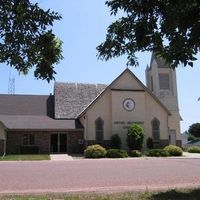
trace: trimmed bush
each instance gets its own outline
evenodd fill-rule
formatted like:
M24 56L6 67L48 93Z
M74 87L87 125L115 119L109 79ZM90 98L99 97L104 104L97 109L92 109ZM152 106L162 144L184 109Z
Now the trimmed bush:
M153 139L149 137L150 138L147 138L146 142L148 150L149 149L153 149L154 146Z
M111 158L124 158L128 157L127 151L118 149L109 149L108 151L107 149L106 157Z
M177 146L173 145L168 145L170 146L167 146L163 149L169 152L170 156L182 156L183 152L181 148Z
M133 124L133 125L129 127L127 137L127 146L132 150L141 150L143 144L144 136L144 132L142 127L137 124Z
M189 153L200 153L200 147L198 146L190 146L192 147L188 147L187 150Z
M141 157L142 155L142 153L141 152L137 150L134 150L130 152L130 156L133 157Z
M120 149L121 147L121 139L118 134L113 134L115 135L112 135L110 139L111 139L110 144L111 149Z
M167 150L161 149L153 149L149 150L149 152L147 154L147 156L152 157L165 157L170 156L169 152Z
M84 156L87 158L101 158L105 157L106 153L105 147L104 149L101 145L95 144L96 145L91 145L87 147L84 151Z

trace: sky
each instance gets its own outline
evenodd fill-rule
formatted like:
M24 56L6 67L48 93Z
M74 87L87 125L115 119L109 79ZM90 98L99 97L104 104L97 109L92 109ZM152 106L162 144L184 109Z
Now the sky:
M38 2L41 7L45 9L50 9L61 14L63 19L54 23L53 30L56 35L63 41L63 53L64 59L55 67L57 74L55 77L57 82L70 82L93 83L99 83L110 84L126 67L126 58L124 57L117 58L106 62L97 59L96 54L97 54L96 47L105 40L106 30L109 25L114 19L109 13L109 9L105 4L105 0L55 0L32 0L32 2ZM192 123L200 122L200 101L198 101L200 94L199 85L200 87L200 67L200 54L198 54L198 59L195 63L193 68L180 66L176 69L177 79L177 83L180 113L183 119L181 123L181 131L185 132ZM15 79L15 94L48 94L53 93L53 89L54 81L47 83L48 81L36 80L33 75L33 69L27 76L19 75L17 71L2 63L1 63L0 72L1 76L0 83L0 94L8 94L8 88L9 76ZM145 84L145 67L150 63L151 53L147 52L137 53L139 63L139 67L129 67L132 72Z

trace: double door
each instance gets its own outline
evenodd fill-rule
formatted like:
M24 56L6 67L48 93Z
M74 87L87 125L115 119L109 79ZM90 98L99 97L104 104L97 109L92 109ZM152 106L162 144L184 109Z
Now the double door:
M53 153L66 153L67 151L67 134L59 133L57 134L51 134L50 137L50 152Z

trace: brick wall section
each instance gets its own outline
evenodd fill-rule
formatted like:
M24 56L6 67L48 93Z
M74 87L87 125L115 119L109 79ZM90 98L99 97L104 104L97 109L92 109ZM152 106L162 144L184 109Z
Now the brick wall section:
M161 140L160 143L160 148L164 148L164 147L169 145L169 140Z
M50 153L50 135L52 134L56 134L56 132L44 132L46 131L41 132L21 131L9 131L7 135L7 153L10 154L20 154L20 147L21 147L23 143L22 138L23 134L34 134L35 136L35 146L39 146L39 153ZM78 144L78 139L83 139L83 132L81 131L76 132L76 131L70 132L72 131L68 132L61 132L67 134L67 143L68 153L81 153L83 150L83 145Z
M52 133L48 132L37 132L39 133L34 133L35 135L35 145L38 145L39 147L39 153L49 153L50 143L50 134Z
M0 156L2 156L4 152L4 140L0 140Z
M182 147L182 141L180 140L176 140L176 145L180 147Z
M78 132L74 131L75 132L68 132L67 137L68 142L67 146L68 144L67 149L68 153L82 153L84 148L84 145L82 144L78 144L78 140L81 139L82 141L84 137L83 135L83 131Z
M18 132L7 132L7 139L6 143L7 147L6 150L7 154L19 154L20 152L20 147L22 144L22 133Z
M38 146L39 146L39 152L42 153L49 153L49 137L50 133L48 132L39 132L21 131L11 131L7 133L7 153L10 154L19 154L20 152L20 147L21 147L23 143L22 138L23 134L34 134L35 136L35 145Z

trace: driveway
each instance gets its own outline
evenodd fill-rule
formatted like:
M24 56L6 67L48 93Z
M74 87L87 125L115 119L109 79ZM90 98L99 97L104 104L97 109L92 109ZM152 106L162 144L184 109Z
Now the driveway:
M136 190L166 188L200 186L200 159L186 159L150 158L139 158L131 159L127 159L116 159L87 160L87 159L67 161L42 161L0 162L0 193L40 193L63 192L88 192L92 191L101 192L107 192Z

